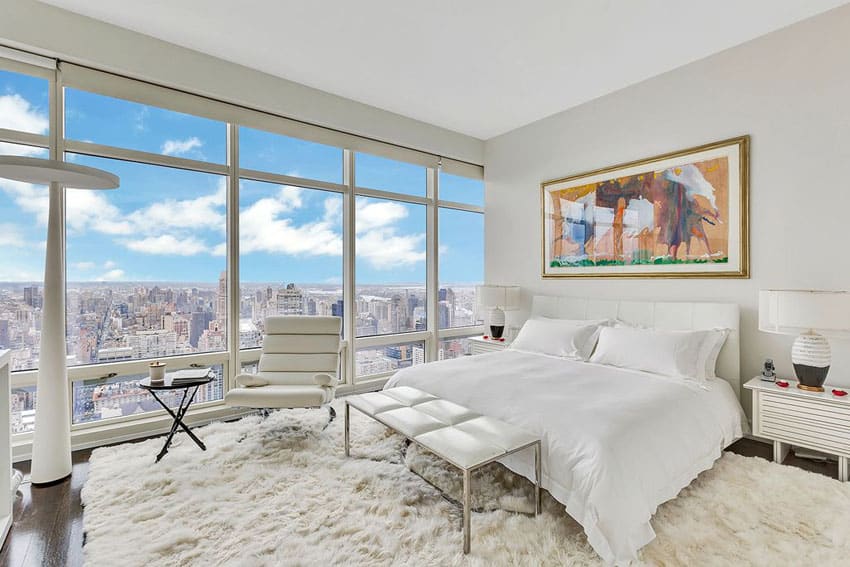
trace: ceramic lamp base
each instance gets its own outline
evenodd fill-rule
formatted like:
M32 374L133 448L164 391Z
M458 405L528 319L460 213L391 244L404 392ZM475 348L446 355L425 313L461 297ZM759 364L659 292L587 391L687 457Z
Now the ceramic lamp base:
M819 392L824 392L823 386L831 364L831 352L829 344L826 338L816 332L810 331L798 336L792 347L792 362L798 381L798 388L808 391Z
M494 307L489 314L489 327L491 332L490 336L496 339L501 338L503 334L505 326L505 314L503 310L498 307Z

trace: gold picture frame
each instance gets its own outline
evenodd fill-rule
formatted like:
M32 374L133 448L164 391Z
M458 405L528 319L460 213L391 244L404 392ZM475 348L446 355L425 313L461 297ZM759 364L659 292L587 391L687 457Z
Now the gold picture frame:
M541 183L542 278L582 277L657 278L749 278L749 135L737 137L548 181Z

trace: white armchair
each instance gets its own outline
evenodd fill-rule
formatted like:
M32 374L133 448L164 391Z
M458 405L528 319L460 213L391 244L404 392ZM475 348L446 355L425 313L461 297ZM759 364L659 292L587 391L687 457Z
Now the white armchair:
M257 374L240 374L236 376L237 386L225 394L225 403L230 406L264 409L279 408L316 408L326 406L334 399L339 365L341 319L337 317L282 316L267 318L265 322L266 331ZM329 406L331 420L336 416L333 408Z

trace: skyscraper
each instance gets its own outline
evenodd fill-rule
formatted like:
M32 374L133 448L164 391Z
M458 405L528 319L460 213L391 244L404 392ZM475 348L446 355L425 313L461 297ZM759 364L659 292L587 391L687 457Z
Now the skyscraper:
M220 274L216 299L216 320L224 322L227 318L227 276L224 270Z
M292 282L284 288L278 288L276 300L276 311L277 315L304 315L303 295L302 291L296 287Z

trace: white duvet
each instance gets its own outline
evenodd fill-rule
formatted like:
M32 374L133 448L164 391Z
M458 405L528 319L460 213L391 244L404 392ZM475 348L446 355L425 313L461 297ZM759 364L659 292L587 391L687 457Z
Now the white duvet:
M589 542L605 562L624 564L636 558L638 550L656 537L649 520L659 505L675 496L701 472L712 467L724 448L743 435L744 413L729 384L719 378L710 381L707 390L692 383L646 373L516 351L507 351L466 357L407 368L396 373L384 387L411 386L455 402L488 416L497 417L541 436L543 448L543 486L566 507L566 511L583 526ZM521 452L502 461L510 470L533 479L533 458Z

